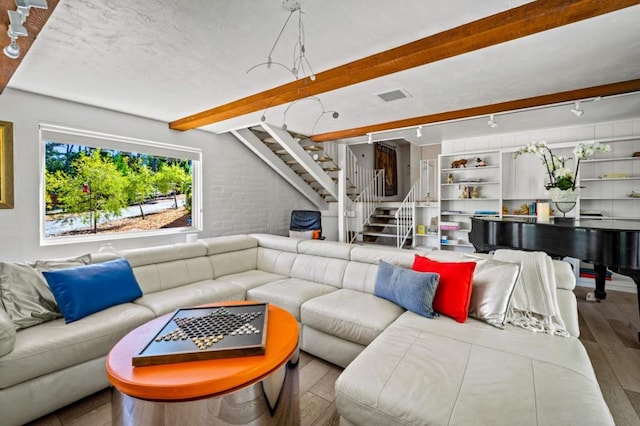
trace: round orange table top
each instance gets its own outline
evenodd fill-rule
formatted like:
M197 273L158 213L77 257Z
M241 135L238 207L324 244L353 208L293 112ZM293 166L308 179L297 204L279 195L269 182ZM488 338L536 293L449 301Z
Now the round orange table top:
M119 341L108 354L106 365L108 379L113 386L126 395L148 400L173 401L196 399L224 394L261 380L289 360L296 350L298 343L298 325L294 317L285 310L270 304L268 310L267 335L264 355L195 361L136 367L132 367L132 357L140 352L148 342L162 327L172 313L161 316L133 330ZM246 304L252 302L231 302L216 303L205 306L215 306L235 304Z

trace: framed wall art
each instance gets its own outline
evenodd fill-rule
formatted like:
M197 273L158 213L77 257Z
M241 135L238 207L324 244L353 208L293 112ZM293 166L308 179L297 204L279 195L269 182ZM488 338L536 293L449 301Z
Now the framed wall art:
M0 121L0 209L10 209L14 207L13 169L13 123L4 121Z

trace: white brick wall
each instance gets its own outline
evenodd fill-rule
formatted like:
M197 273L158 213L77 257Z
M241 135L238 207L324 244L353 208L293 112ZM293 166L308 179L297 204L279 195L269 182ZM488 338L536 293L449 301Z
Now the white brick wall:
M27 260L75 255L99 250L101 242L68 244L41 247L39 243L39 219L41 150L38 129L39 123L48 123L128 137L199 148L203 154L203 231L198 234L202 237L254 232L264 232L287 235L291 209L315 209L312 204L231 135L218 135L197 130L183 132L171 131L166 123L52 98L6 89L0 98L0 118L14 123L14 177L15 209L0 209L0 260ZM119 250L186 241L184 234L112 240L113 246Z
M221 149L211 150L204 160L206 177L205 181L211 182L209 187L204 187L205 213L205 222L209 223L212 235L226 235L242 233L259 232L288 235L289 221L291 210L302 209L316 209L316 207L305 198L232 135L223 135L214 144Z

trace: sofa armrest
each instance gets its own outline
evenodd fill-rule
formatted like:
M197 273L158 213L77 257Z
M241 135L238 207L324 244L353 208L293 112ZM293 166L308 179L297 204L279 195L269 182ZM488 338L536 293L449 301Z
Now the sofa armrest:
M8 314L0 301L0 357L12 351L14 347L15 343L16 335L16 329Z

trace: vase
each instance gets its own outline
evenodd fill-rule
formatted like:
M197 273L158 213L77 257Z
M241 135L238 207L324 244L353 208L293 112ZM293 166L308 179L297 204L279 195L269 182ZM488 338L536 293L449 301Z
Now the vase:
M550 196L552 201L558 210L563 213L563 220L566 216L566 213L570 212L576 205L577 199L579 195L579 188L570 189L566 190L562 190L554 187L549 189Z

